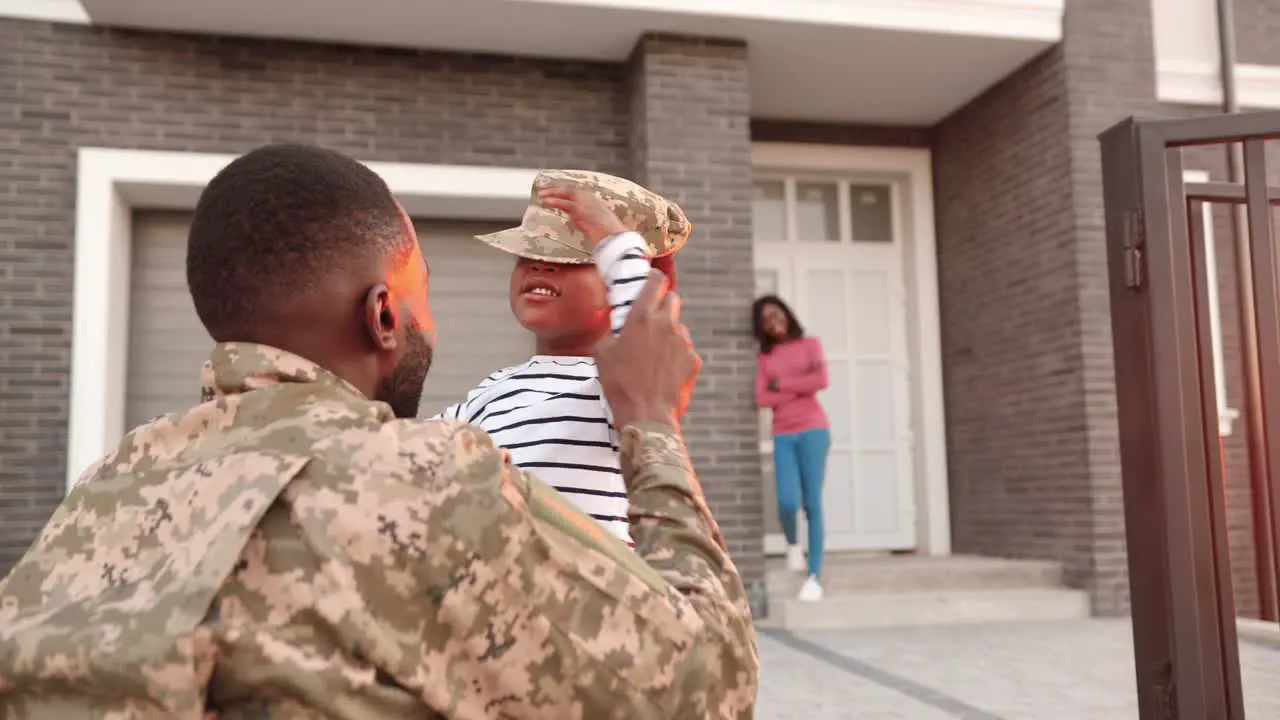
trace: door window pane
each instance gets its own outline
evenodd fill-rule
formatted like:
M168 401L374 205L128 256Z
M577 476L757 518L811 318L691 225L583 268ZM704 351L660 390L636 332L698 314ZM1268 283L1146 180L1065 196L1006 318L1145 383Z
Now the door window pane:
M849 450L833 448L827 458L825 476L823 487L823 510L826 532L830 535L858 532L857 480L853 455Z
M784 184L780 181L755 181L753 191L753 237L756 242L781 242L787 240Z
M859 454L855 462L856 489L853 503L856 510L858 531L870 534L892 534L900 530L901 509L899 500L901 484L904 480L898 471L897 457L893 451L880 452L864 452Z
M851 185L849 189L852 230L852 238L856 242L892 243L893 237L891 194L889 185Z
M855 427L854 443L862 450L890 450L894 448L897 437L896 427L897 417L895 402L895 380L893 368L888 361L859 361L854 368L854 386L857 392L856 409L854 413Z
M827 365L828 375L828 388L818 393L818 398L828 416L833 447L847 447L853 438L853 409L851 405L854 399L850 386L850 369L848 360L836 360L828 359Z
M892 301L888 276L886 272L869 270L855 272L852 287L853 300L851 309L854 328L854 347L859 354L885 356L891 352L892 329L890 309Z
M797 238L802 241L818 241L839 242L839 220L837 186L833 183L822 183L802 182L796 184L796 222Z
M807 270L804 275L804 284L808 295L807 330L819 339L827 353L844 354L849 348L847 320L850 309L846 295L846 273L841 269Z

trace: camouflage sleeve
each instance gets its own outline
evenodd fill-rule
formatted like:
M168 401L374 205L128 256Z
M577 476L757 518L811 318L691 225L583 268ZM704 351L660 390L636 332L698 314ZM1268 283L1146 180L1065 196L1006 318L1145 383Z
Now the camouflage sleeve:
M712 639L705 649L720 686L709 698L705 708L697 704L696 692L689 695L695 702L671 717L702 717L704 709L708 716L725 717L751 716L758 683L758 653L749 603L742 578L729 556L721 531L707 504L679 430L669 425L645 423L622 428L621 465L628 488L631 533L636 553L677 593L685 599L705 625L704 636ZM751 704L742 704L748 696Z
M719 527L706 503L702 489L692 468L683 439L677 428L659 424L640 424L622 428L621 465L628 487L632 536L636 552L672 587L704 608L699 614L728 621L750 617L748 599L741 577L729 556ZM735 632L735 628L726 626L725 632Z
M404 433L394 456L411 468L412 493L391 488L386 479L371 481L379 499L351 511L351 523L325 521L326 533L358 524L357 515L377 519L359 538L333 539L336 545L358 549L346 558L368 613L361 652L435 710L453 718L560 718L567 717L720 718L753 717L759 662L745 592L694 479L679 435L668 427L631 427L624 429L625 464L642 554L633 553L551 488L512 465L508 456L479 428L440 421L410 425L417 431Z

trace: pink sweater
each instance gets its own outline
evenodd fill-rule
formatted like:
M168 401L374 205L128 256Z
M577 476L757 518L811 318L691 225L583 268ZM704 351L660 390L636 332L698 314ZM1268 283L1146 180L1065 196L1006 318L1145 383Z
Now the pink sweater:
M829 427L829 421L816 396L817 392L828 387L827 364L819 341L814 337L806 337L778 344L768 353L758 354L755 388L759 407L772 409L773 435L789 434ZM769 380L777 380L777 390L769 390Z

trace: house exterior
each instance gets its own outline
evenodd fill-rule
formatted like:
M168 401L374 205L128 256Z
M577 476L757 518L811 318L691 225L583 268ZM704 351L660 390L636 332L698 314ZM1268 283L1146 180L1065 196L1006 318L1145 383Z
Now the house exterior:
M704 487L748 582L761 594L765 552L780 550L769 475L767 426L754 410L748 307L759 291L783 294L830 355L832 385L823 395L835 435L826 492L830 549L980 554L1061 561L1070 584L1089 591L1097 614L1125 612L1128 600L1097 133L1128 115L1175 116L1214 112L1218 101L1214 0L469 0L465 3L378 0L305 7L282 3L104 0L0 0L0 572L14 564L77 475L137 422L195 401L199 364L210 347L187 299L182 264L186 226L200 188L230 157L274 140L314 142L349 153L380 171L421 227L441 340L423 410L443 408L489 371L529 355L532 342L507 316L505 291L509 260L468 238L517 220L539 167L583 167L628 176L680 201L694 223L694 236L679 258L684 315L706 364L684 428ZM1246 615L1257 610L1241 426L1229 413L1240 382L1231 245L1221 221L1214 232L1229 513L1238 601ZM1252 108L1280 107L1280 3L1238 0L1242 104ZM1216 151L1191 154L1187 167L1221 178L1226 158Z

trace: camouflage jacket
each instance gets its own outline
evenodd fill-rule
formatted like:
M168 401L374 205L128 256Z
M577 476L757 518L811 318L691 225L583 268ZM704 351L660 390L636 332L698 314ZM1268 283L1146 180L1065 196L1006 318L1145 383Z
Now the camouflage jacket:
M205 403L138 427L83 477L0 588L0 718L427 718L668 719L753 717L759 660L744 588L699 489L679 433L662 425L624 427L621 462L631 491L634 554L547 486L514 467L483 431L447 421L396 420L387 405L370 401L347 383L306 360L262 345L218 345L205 367Z

